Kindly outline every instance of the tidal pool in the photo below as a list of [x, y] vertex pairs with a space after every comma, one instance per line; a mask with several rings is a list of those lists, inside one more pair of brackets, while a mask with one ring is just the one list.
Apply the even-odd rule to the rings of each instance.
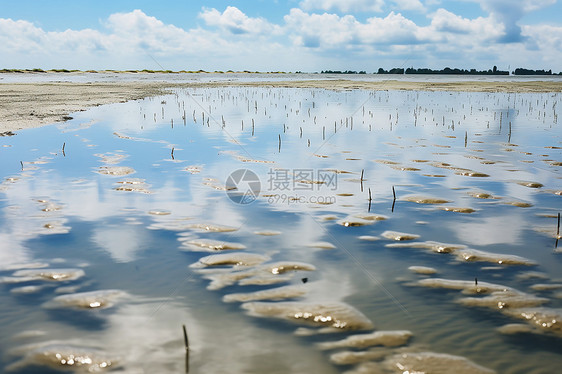
[[[562, 132], [558, 117], [562, 94], [530, 94], [302, 89], [254, 87], [182, 88], [160, 97], [99, 107], [73, 114], [73, 120], [0, 138], [0, 371], [18, 373], [76, 371], [259, 373], [365, 372], [392, 373], [408, 370], [516, 373], [554, 373], [562, 366], [561, 308], [562, 254], [558, 246], [557, 218], [562, 209]], [[190, 349], [186, 355], [182, 325], [186, 326]]]

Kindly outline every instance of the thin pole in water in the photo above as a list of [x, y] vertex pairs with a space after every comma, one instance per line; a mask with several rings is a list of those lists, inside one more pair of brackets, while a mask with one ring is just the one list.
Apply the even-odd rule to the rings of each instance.
[[183, 325], [182, 326], [184, 341], [184, 345], [186, 350], [189, 350], [189, 342], [187, 333], [185, 324]]
[[189, 371], [189, 343], [186, 328], [185, 324], [183, 325], [182, 325], [184, 341], [185, 351], [185, 372], [188, 373]]
[[554, 243], [554, 247], [555, 249], [558, 248], [558, 241], [560, 238], [560, 213], [558, 213], [558, 225], [556, 227], [556, 243]]

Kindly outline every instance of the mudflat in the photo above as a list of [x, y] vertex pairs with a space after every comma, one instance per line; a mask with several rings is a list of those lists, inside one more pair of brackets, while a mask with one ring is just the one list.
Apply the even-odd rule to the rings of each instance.
[[47, 124], [64, 121], [71, 113], [85, 110], [89, 107], [128, 101], [161, 94], [168, 85], [160, 82], [113, 82], [79, 83], [57, 82], [55, 83], [16, 83], [0, 84], [0, 133], [28, 128], [39, 127]]
[[180, 87], [254, 86], [265, 87], [318, 88], [339, 90], [352, 89], [379, 90], [449, 91], [482, 92], [510, 92], [514, 93], [537, 92], [562, 92], [562, 81], [470, 81], [448, 82], [424, 82], [389, 80], [381, 81], [369, 81], [338, 79], [320, 79], [316, 80], [256, 81], [222, 81], [198, 83], [158, 82], [118, 82], [94, 82], [82, 83], [60, 82], [38, 83], [0, 83], [0, 134], [22, 129], [36, 127], [65, 120], [74, 112], [86, 110], [88, 107], [139, 99], [166, 93], [170, 89]]

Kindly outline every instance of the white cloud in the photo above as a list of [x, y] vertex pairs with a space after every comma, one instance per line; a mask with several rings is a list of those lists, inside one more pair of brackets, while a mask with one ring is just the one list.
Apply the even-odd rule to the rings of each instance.
[[424, 6], [421, 2], [420, 0], [394, 0], [394, 2], [398, 7], [401, 10], [407, 10], [424, 12], [426, 10]]
[[40, 29], [34, 26], [31, 22], [20, 20], [15, 21], [11, 19], [0, 19], [0, 44], [4, 50], [27, 51], [43, 50], [42, 46], [45, 40], [45, 33]]
[[479, 17], [475, 19], [464, 18], [454, 14], [444, 9], [439, 9], [433, 14], [430, 26], [432, 34], [442, 34], [443, 40], [456, 41], [457, 43], [465, 36], [469, 38], [464, 42], [474, 44], [475, 41], [495, 40], [503, 34], [503, 27], [494, 22], [494, 20], [490, 18]]
[[491, 17], [504, 26], [504, 33], [497, 41], [504, 42], [519, 42], [523, 41], [520, 27], [518, 22], [525, 14], [545, 7], [554, 4], [557, 0], [471, 0], [478, 3], [479, 3], [482, 9], [489, 13]]
[[109, 32], [105, 33], [95, 30], [88, 29], [80, 30], [68, 30], [61, 32], [48, 32], [26, 21], [14, 21], [10, 19], [0, 19], [0, 49], [8, 51], [53, 54], [59, 54], [96, 53], [105, 51], [116, 52], [122, 54], [142, 50], [154, 52], [178, 52], [196, 45], [200, 48], [213, 42], [209, 35], [202, 35], [197, 31], [189, 32], [171, 25], [166, 25], [155, 18], [148, 16], [139, 10], [128, 13], [120, 13], [112, 14], [104, 25]]
[[250, 18], [236, 7], [228, 6], [222, 14], [217, 9], [205, 9], [198, 15], [210, 26], [215, 26], [223, 28], [234, 34], [252, 34], [269, 33], [279, 28], [277, 26], [273, 25], [263, 18]]
[[304, 0], [300, 2], [300, 7], [305, 10], [312, 10], [319, 9], [327, 11], [332, 10], [340, 11], [345, 13], [354, 11], [358, 12], [362, 11], [381, 12], [384, 4], [384, 0]]
[[[84, 69], [115, 68], [119, 69], [138, 68], [159, 68], [149, 56], [154, 56], [165, 69], [203, 68], [210, 69], [208, 60], [202, 62], [201, 56], [212, 55], [216, 59], [245, 54], [264, 55], [278, 46], [274, 43], [263, 43], [258, 41], [236, 40], [219, 32], [196, 28], [187, 30], [168, 24], [139, 10], [127, 13], [117, 13], [110, 15], [104, 23], [102, 30], [68, 30], [61, 32], [49, 32], [27, 21], [6, 19], [0, 19], [0, 52], [3, 56], [3, 67], [38, 67], [47, 68], [60, 67]], [[265, 31], [265, 22], [248, 19], [247, 24], [253, 27], [255, 32]], [[237, 68], [232, 61], [226, 61], [231, 63], [225, 68]], [[250, 68], [252, 64], [246, 64], [243, 68]], [[232, 13], [225, 11], [226, 16]]]
[[[542, 64], [542, 66], [538, 66], [535, 68], [548, 69], [554, 68], [559, 65], [562, 60], [562, 26], [538, 25], [533, 26], [522, 26], [522, 35], [531, 41], [529, 50], [535, 48], [536, 50], [531, 52], [534, 60], [534, 64]], [[522, 64], [517, 67], [524, 67]]]
[[285, 16], [285, 20], [288, 29], [292, 33], [295, 44], [306, 47], [328, 49], [349, 48], [364, 45], [414, 44], [419, 42], [419, 34], [420, 29], [415, 23], [399, 14], [392, 12], [385, 18], [373, 17], [368, 19], [366, 23], [359, 22], [351, 14], [341, 17], [335, 14], [312, 14], [306, 13], [299, 9], [292, 9], [289, 15]]
[[284, 18], [288, 32], [292, 35], [294, 43], [299, 46], [310, 47], [314, 48], [321, 47], [339, 47], [350, 43], [354, 37], [356, 28], [359, 24], [354, 17], [350, 15], [341, 17], [335, 14], [310, 14], [296, 8], [291, 10], [290, 14], [285, 16]]
[[196, 29], [187, 31], [172, 25], [167, 25], [154, 17], [147, 15], [139, 9], [128, 13], [116, 13], [111, 15], [105, 25], [110, 32], [104, 37], [113, 47], [123, 51], [123, 48], [128, 51], [142, 51], [168, 53], [181, 53], [187, 51], [192, 51], [196, 48], [199, 50], [207, 50], [218, 40], [211, 34], [206, 33]]
[[[400, 65], [405, 60], [415, 66], [426, 65], [435, 68], [441, 68], [446, 65], [467, 68], [486, 68], [503, 62], [507, 65], [560, 70], [561, 28], [555, 25], [519, 25], [518, 15], [549, 4], [553, 0], [515, 2], [513, 15], [503, 14], [504, 20], [500, 22], [498, 13], [506, 3], [499, 0], [476, 0], [489, 12], [488, 16], [469, 19], [441, 8], [427, 15], [430, 24], [423, 26], [397, 12], [360, 20], [349, 14], [308, 12], [297, 8], [291, 10], [280, 24], [274, 24], [265, 19], [250, 17], [237, 8], [228, 6], [223, 12], [213, 9], [203, 9], [199, 15], [204, 22], [203, 26], [190, 29], [181, 28], [164, 22], [139, 10], [109, 15], [99, 30], [87, 29], [56, 32], [45, 30], [26, 20], [0, 19], [0, 51], [3, 67], [35, 68], [120, 69], [159, 69], [152, 57], [165, 69], [182, 70], [282, 70], [289, 71], [302, 70], [347, 69], [372, 71], [381, 66]], [[329, 8], [342, 3], [332, 0], [316, 3]], [[368, 3], [355, 1], [346, 4], [350, 7]]]
[[399, 14], [395, 14], [393, 11], [388, 16], [384, 18], [373, 17], [368, 19], [366, 24], [361, 24], [358, 30], [359, 39], [362, 43], [371, 44], [416, 44], [422, 40], [420, 32], [421, 28], [412, 21]]

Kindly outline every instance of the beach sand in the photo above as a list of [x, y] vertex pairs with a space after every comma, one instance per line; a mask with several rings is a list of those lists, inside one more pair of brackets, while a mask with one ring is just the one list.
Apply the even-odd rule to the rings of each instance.
[[167, 93], [169, 89], [184, 87], [256, 86], [263, 87], [318, 88], [339, 90], [350, 89], [383, 90], [448, 91], [483, 92], [511, 92], [515, 93], [532, 92], [562, 92], [562, 81], [556, 81], [495, 81], [467, 81], [439, 83], [435, 82], [414, 82], [390, 80], [384, 81], [336, 80], [321, 79], [304, 81], [248, 82], [239, 81], [196, 83], [144, 82], [103, 82], [81, 83], [58, 82], [44, 83], [0, 83], [0, 135], [9, 135], [15, 131], [63, 121], [74, 112], [85, 110], [89, 107], [113, 103], [124, 102]]
[[161, 94], [168, 85], [161, 83], [147, 83], [141, 82], [113, 83], [78, 83], [58, 82], [56, 83], [18, 83], [0, 84], [0, 134], [17, 130], [36, 127], [52, 123], [64, 121], [66, 116], [70, 116], [74, 112], [85, 110], [89, 107], [128, 101]]

